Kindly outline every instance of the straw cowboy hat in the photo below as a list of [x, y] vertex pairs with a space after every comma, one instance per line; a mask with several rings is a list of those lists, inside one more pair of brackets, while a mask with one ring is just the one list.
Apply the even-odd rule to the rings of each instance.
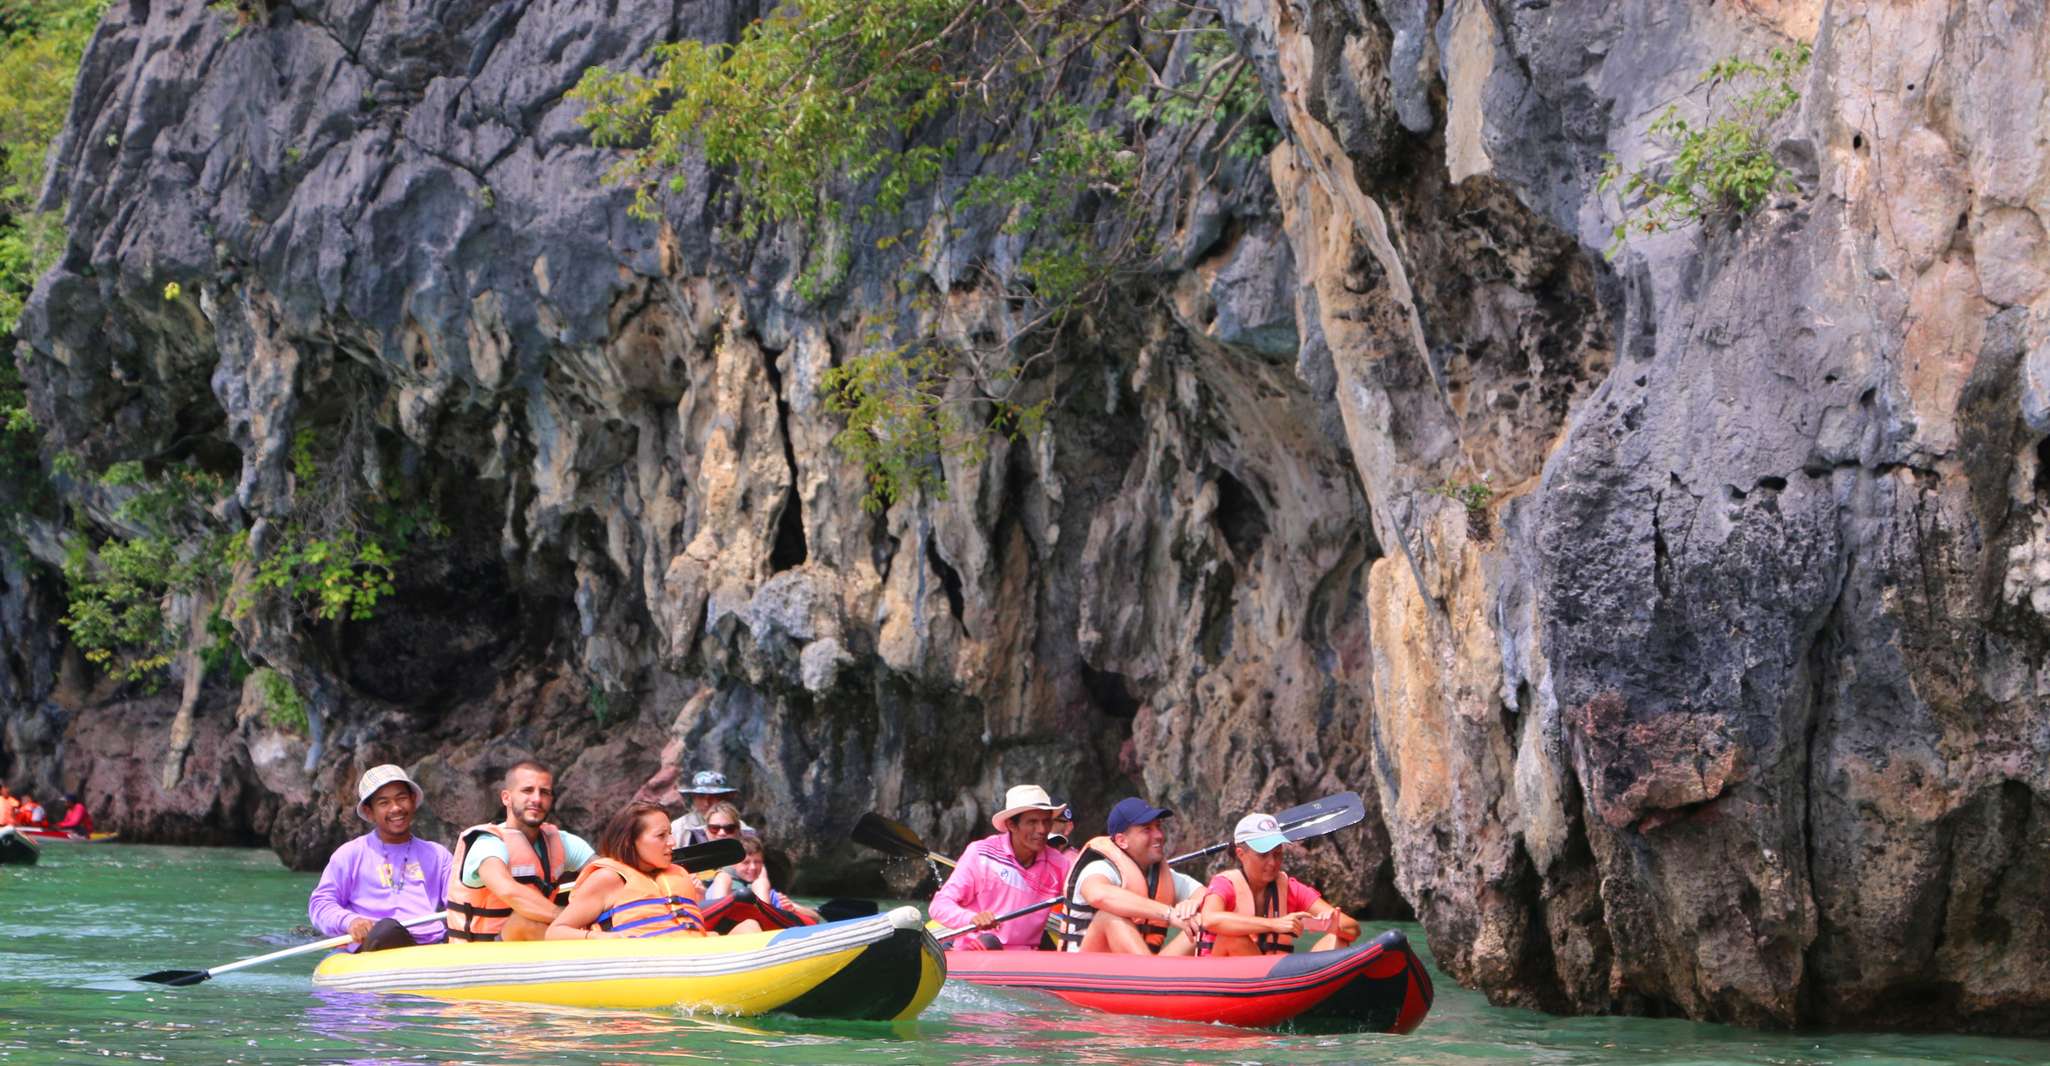
[[998, 831], [1007, 831], [1007, 821], [1014, 816], [1029, 810], [1059, 811], [1065, 805], [1053, 802], [1046, 791], [1038, 785], [1021, 785], [1010, 788], [1005, 795], [1005, 807], [992, 816], [991, 823]]

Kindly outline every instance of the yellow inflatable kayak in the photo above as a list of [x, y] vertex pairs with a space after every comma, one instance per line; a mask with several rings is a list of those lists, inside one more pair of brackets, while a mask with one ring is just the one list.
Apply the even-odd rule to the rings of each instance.
[[901, 907], [882, 915], [770, 932], [729, 936], [506, 943], [452, 943], [328, 957], [312, 977], [317, 988], [351, 992], [402, 993], [442, 998], [629, 1009], [680, 1007], [741, 1016], [776, 1011], [807, 1017], [861, 1020], [898, 1020], [916, 1017], [937, 994], [946, 976], [945, 960], [914, 907]]

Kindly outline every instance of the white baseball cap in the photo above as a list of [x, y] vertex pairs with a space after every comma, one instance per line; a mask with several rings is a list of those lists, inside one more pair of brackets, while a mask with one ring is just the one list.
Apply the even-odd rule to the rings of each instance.
[[1273, 815], [1255, 812], [1244, 817], [1236, 825], [1233, 837], [1234, 844], [1242, 844], [1261, 854], [1265, 854], [1288, 842]]

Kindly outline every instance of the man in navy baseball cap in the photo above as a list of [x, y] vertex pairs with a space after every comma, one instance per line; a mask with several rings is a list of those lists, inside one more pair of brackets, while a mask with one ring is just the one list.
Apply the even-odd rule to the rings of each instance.
[[[1106, 821], [1107, 836], [1094, 838], [1084, 846], [1066, 882], [1067, 903], [1064, 927], [1059, 936], [1063, 950], [1175, 956], [1193, 954], [1201, 928], [1200, 910], [1206, 891], [1199, 881], [1166, 867], [1164, 821], [1174, 813], [1132, 796], [1115, 804]], [[1170, 926], [1185, 934], [1168, 943], [1166, 938]]]

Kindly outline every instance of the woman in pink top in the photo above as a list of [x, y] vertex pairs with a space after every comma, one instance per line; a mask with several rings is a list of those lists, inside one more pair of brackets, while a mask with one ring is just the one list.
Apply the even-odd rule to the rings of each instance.
[[1046, 844], [1053, 816], [1063, 805], [1052, 802], [1042, 787], [1026, 785], [1008, 789], [1004, 807], [991, 818], [998, 833], [974, 842], [962, 854], [954, 871], [931, 903], [930, 917], [951, 927], [973, 926], [980, 934], [955, 938], [951, 946], [958, 950], [1031, 950], [1038, 946], [1045, 923], [1045, 914], [1036, 912], [998, 924], [996, 915], [1059, 897], [1071, 860]]
[[1279, 848], [1288, 841], [1273, 817], [1265, 813], [1253, 813], [1240, 820], [1234, 832], [1234, 853], [1241, 867], [1213, 878], [1203, 904], [1202, 954], [1224, 955], [1283, 954], [1293, 950], [1295, 938], [1306, 932], [1332, 932], [1310, 950], [1328, 950], [1351, 943], [1359, 936], [1359, 923], [1323, 899], [1318, 891], [1283, 872]]

